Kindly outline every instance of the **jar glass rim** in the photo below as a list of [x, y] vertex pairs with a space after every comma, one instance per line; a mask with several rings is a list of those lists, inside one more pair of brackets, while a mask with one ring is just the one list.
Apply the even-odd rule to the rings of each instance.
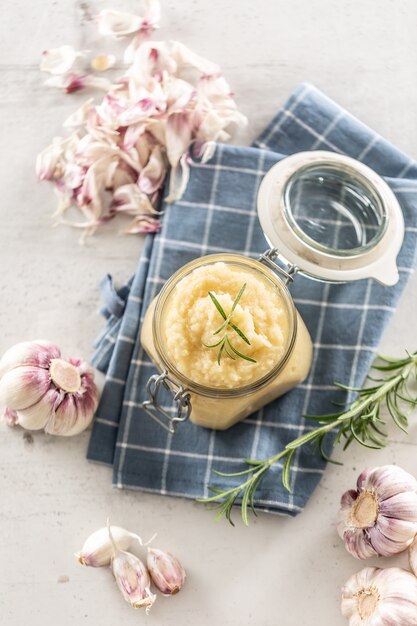
[[[297, 332], [297, 317], [294, 303], [287, 287], [273, 271], [259, 261], [236, 253], [220, 253], [200, 257], [184, 265], [169, 278], [158, 295], [153, 316], [152, 328], [154, 344], [160, 360], [164, 367], [188, 390], [202, 396], [229, 398], [241, 396], [251, 393], [263, 387], [280, 373], [288, 361], [293, 351]], [[233, 388], [221, 387], [212, 387], [201, 384], [191, 379], [179, 371], [167, 355], [164, 345], [161, 320], [170, 295], [179, 281], [198, 267], [221, 262], [244, 266], [258, 272], [278, 289], [287, 309], [289, 326], [287, 342], [284, 353], [274, 366], [264, 375], [248, 384]]]
[[[305, 164], [295, 171], [288, 179], [283, 190], [283, 209], [284, 215], [291, 228], [298, 238], [309, 248], [336, 257], [357, 257], [374, 248], [382, 239], [387, 229], [388, 218], [384, 202], [376, 186], [367, 178], [356, 169], [344, 163], [335, 163], [328, 158], [323, 160]], [[292, 198], [296, 185], [302, 185], [306, 175], [313, 174], [317, 175], [321, 172], [325, 176], [333, 176], [341, 187], [350, 183], [358, 186], [374, 209], [374, 213], [379, 220], [374, 236], [364, 244], [348, 248], [334, 247], [330, 241], [325, 244], [316, 240], [302, 228], [295, 214]], [[345, 217], [349, 214], [348, 207], [345, 207]]]

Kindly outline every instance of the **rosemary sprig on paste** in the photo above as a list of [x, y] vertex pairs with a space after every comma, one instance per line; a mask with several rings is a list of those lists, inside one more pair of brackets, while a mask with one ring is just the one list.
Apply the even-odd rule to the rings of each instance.
[[243, 476], [242, 483], [225, 490], [209, 487], [213, 495], [199, 501], [213, 504], [213, 509], [218, 509], [217, 518], [225, 516], [232, 525], [232, 508], [234, 504], [240, 503], [243, 522], [247, 526], [249, 509], [256, 515], [254, 507], [254, 496], [264, 476], [278, 462], [282, 462], [282, 483], [287, 490], [291, 491], [291, 466], [295, 451], [305, 445], [314, 443], [318, 451], [325, 460], [335, 463], [324, 451], [323, 444], [328, 433], [333, 432], [337, 433], [332, 446], [343, 444], [343, 451], [354, 441], [370, 449], [380, 449], [388, 443], [388, 436], [384, 429], [386, 422], [381, 416], [382, 410], [401, 431], [407, 432], [409, 414], [417, 405], [417, 351], [401, 359], [380, 356], [372, 368], [378, 374], [367, 378], [372, 382], [371, 386], [358, 389], [336, 384], [338, 388], [357, 393], [356, 398], [345, 410], [321, 416], [305, 416], [320, 425], [287, 444], [284, 449], [265, 459], [245, 459], [241, 461], [250, 467], [241, 471], [233, 473], [214, 472], [218, 475], [230, 478]]
[[229, 314], [227, 315], [219, 302], [213, 292], [209, 291], [208, 294], [219, 313], [222, 317], [224, 321], [217, 330], [213, 331], [214, 336], [219, 335], [223, 330], [224, 332], [219, 341], [212, 344], [202, 344], [207, 348], [218, 348], [217, 361], [220, 366], [221, 359], [223, 352], [233, 360], [236, 360], [236, 356], [245, 360], [255, 363], [258, 361], [240, 352], [232, 343], [227, 332], [229, 327], [239, 335], [243, 341], [250, 345], [250, 342], [244, 333], [237, 325], [232, 322], [232, 317], [237, 305], [243, 294], [247, 285], [244, 283], [234, 301]]

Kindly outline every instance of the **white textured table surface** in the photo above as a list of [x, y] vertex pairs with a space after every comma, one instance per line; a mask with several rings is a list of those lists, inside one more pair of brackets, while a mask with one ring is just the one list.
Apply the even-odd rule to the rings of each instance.
[[[341, 626], [345, 623], [339, 612], [339, 587], [363, 565], [347, 554], [336, 534], [334, 521], [341, 492], [353, 485], [357, 474], [365, 465], [395, 462], [417, 475], [417, 424], [407, 437], [393, 433], [394, 441], [386, 451], [374, 452], [352, 447], [344, 457], [344, 467], [330, 466], [304, 513], [294, 520], [260, 515], [248, 529], [213, 523], [212, 514], [193, 502], [111, 489], [110, 469], [87, 463], [85, 456], [89, 433], [69, 440], [36, 435], [28, 439], [19, 431], [0, 429], [0, 623], [10, 626], [56, 624], [63, 626], [85, 623], [103, 626], [127, 626], [146, 621], [155, 625], [207, 626], [214, 623], [223, 625], [290, 626]], [[78, 245], [78, 233], [64, 228], [50, 229], [50, 215], [55, 202], [50, 186], [35, 181], [34, 157], [61, 129], [61, 123], [85, 96], [66, 96], [43, 87], [37, 63], [42, 49], [70, 42], [80, 50], [99, 45], [92, 17], [110, 3], [93, 0], [78, 2], [71, 0], [16, 1], [8, 3], [0, 23], [1, 190], [0, 352], [19, 340], [43, 337], [56, 342], [67, 352], [88, 357], [99, 326], [97, 283], [106, 270], [122, 281], [134, 270], [142, 239], [115, 237], [116, 225], [111, 225], [84, 248]], [[170, 0], [163, 3], [163, 26], [157, 37], [178, 39], [221, 64], [250, 123], [244, 142], [252, 140], [291, 91], [302, 79], [312, 82], [411, 155], [417, 157], [416, 113], [417, 89], [416, 3], [412, 0], [346, 0], [342, 3], [331, 0], [243, 0], [228, 3], [221, 0]], [[109, 572], [79, 567], [72, 555], [90, 532], [103, 525], [108, 514], [113, 522], [136, 530], [146, 536], [158, 530], [160, 543], [181, 557], [189, 575], [184, 591], [175, 598], [158, 600], [149, 617], [134, 611], [120, 597]], [[417, 277], [412, 278], [382, 345], [385, 352], [401, 353], [404, 348], [417, 349]], [[134, 9], [139, 3], [118, 2], [118, 8]], [[390, 562], [405, 563], [404, 556]]]

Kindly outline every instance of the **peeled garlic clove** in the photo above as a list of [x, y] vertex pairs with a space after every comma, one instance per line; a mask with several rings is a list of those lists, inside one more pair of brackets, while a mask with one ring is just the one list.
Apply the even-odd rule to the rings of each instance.
[[61, 356], [60, 350], [53, 344], [47, 341], [41, 340], [30, 342], [22, 342], [15, 345], [5, 352], [0, 361], [0, 378], [9, 370], [18, 366], [29, 365], [37, 367], [48, 368], [51, 360]]
[[179, 592], [184, 583], [186, 575], [185, 571], [177, 558], [168, 552], [157, 549], [148, 548], [147, 566], [153, 582], [158, 589], [165, 595], [173, 595]]
[[116, 60], [114, 55], [101, 54], [94, 57], [91, 62], [91, 67], [96, 71], [106, 71], [111, 68], [115, 65]]
[[357, 481], [357, 489], [348, 491], [342, 496], [339, 514], [338, 533], [344, 540], [346, 549], [354, 556], [361, 559], [365, 559], [376, 555], [389, 556], [401, 552], [407, 548], [417, 532], [417, 481], [408, 473], [396, 466], [389, 465], [365, 470], [360, 475]]
[[348, 619], [350, 626], [417, 626], [417, 578], [405, 570], [397, 567], [384, 569], [374, 568], [366, 568], [350, 578], [343, 587], [341, 608], [343, 616]]
[[123, 551], [119, 551], [113, 558], [111, 563], [112, 571], [118, 586], [125, 600], [134, 608], [145, 608], [147, 613], [149, 611], [156, 599], [156, 595], [152, 593], [150, 589], [151, 581], [148, 571], [142, 561], [134, 555], [128, 552]]
[[[108, 528], [101, 528], [90, 535], [85, 542], [80, 552], [76, 554], [78, 561], [83, 565], [95, 567], [101, 567], [110, 565], [114, 550], [109, 535]], [[115, 526], [111, 526], [111, 531], [116, 547], [122, 550], [127, 550], [138, 537], [123, 528]]]
[[55, 389], [49, 389], [41, 399], [35, 404], [23, 410], [17, 411], [18, 424], [28, 430], [39, 430], [44, 428], [54, 411], [55, 406], [60, 400], [60, 393]]
[[17, 367], [6, 372], [0, 381], [0, 403], [15, 411], [29, 407], [38, 402], [50, 387], [50, 379], [48, 371], [38, 367], [27, 366], [23, 367]]

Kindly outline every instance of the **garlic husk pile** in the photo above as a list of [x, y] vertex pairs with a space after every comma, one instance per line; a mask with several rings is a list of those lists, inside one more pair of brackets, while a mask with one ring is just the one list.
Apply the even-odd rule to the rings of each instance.
[[409, 546], [417, 532], [417, 481], [409, 473], [394, 465], [388, 465], [365, 470], [358, 477], [356, 490], [349, 490], [341, 497], [341, 508], [339, 513], [338, 532], [343, 539], [347, 550], [357, 558], [364, 559], [379, 555], [384, 556], [390, 556], [403, 551]]
[[78, 434], [87, 428], [92, 419], [98, 403], [98, 393], [94, 381], [93, 373], [86, 362], [77, 358], [63, 359], [59, 348], [47, 340], [18, 343], [5, 353], [0, 361], [0, 405], [4, 405], [4, 420], [10, 425], [18, 424], [27, 430], [37, 430], [44, 429], [48, 434], [70, 436]]
[[397, 567], [384, 569], [368, 567], [355, 574], [347, 581], [342, 590], [342, 601], [341, 608], [343, 616], [347, 618], [350, 626], [417, 626], [417, 578], [407, 571]]
[[[168, 202], [179, 199], [184, 192], [189, 178], [191, 153], [205, 162], [213, 155], [216, 142], [228, 141], [234, 128], [246, 126], [247, 120], [238, 110], [233, 94], [218, 65], [196, 54], [178, 41], [150, 41], [149, 37], [158, 26], [160, 15], [159, 0], [145, 0], [143, 17], [105, 8], [97, 17], [99, 33], [116, 38], [130, 38], [124, 57], [125, 71], [112, 83], [103, 77], [76, 71], [76, 63], [86, 55], [67, 45], [45, 51], [42, 58], [41, 69], [53, 75], [46, 83], [71, 93], [87, 88], [97, 88], [107, 92], [101, 102], [87, 101], [64, 122], [64, 127], [72, 129], [68, 137], [55, 137], [50, 145], [38, 155], [36, 167], [38, 179], [52, 182], [59, 199], [56, 215], [60, 223], [69, 223], [89, 234], [118, 215], [131, 216], [125, 233], [157, 233], [161, 227], [158, 210], [166, 176], [170, 170]], [[94, 69], [102, 71], [115, 64], [114, 55], [100, 54], [91, 61]], [[71, 207], [79, 208], [81, 219], [76, 221], [64, 219], [63, 214]]]

